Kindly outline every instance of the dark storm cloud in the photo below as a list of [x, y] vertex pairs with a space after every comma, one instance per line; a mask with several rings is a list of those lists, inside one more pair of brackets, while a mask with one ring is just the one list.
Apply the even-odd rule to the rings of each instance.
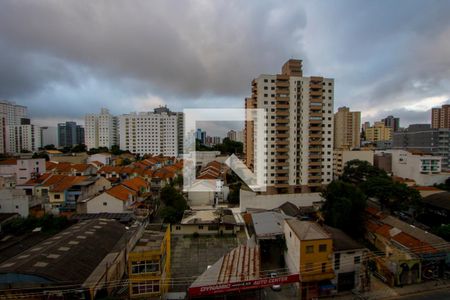
[[[3, 1], [0, 11], [0, 42], [11, 46], [0, 63], [12, 70], [16, 65], [18, 69], [10, 80], [0, 81], [0, 89], [7, 90], [6, 96], [21, 95], [26, 92], [33, 92], [49, 84], [67, 84], [65, 74], [47, 74], [42, 72], [43, 66], [34, 66], [35, 62], [28, 63], [22, 58], [36, 53], [63, 61], [67, 66], [89, 68], [90, 75], [126, 89], [130, 88], [123, 80], [139, 81], [137, 93], [151, 92], [168, 97], [189, 98], [200, 97], [204, 95], [241, 95], [245, 93], [251, 77], [264, 71], [277, 71], [281, 62], [287, 57], [300, 54], [301, 48], [297, 43], [300, 39], [299, 31], [306, 25], [303, 10], [293, 1], [286, 7], [277, 7], [278, 2], [260, 1], [252, 3], [236, 1], [55, 1]], [[10, 85], [12, 79], [16, 84]]]
[[[307, 9], [308, 22], [306, 31], [315, 33], [307, 36], [305, 43], [308, 56], [314, 62], [313, 69], [336, 78], [336, 92], [337, 106], [345, 104], [360, 110], [379, 111], [389, 109], [398, 109], [429, 97], [449, 96], [450, 76], [450, 26], [448, 19], [449, 1], [416, 1], [317, 1]], [[313, 40], [309, 38], [323, 34], [324, 38]], [[321, 22], [325, 19], [331, 22]]]
[[[304, 59], [304, 75], [320, 75], [335, 78], [336, 107], [346, 105], [359, 110], [372, 117], [383, 111], [407, 109], [418, 110], [407, 106], [431, 98], [448, 99], [450, 95], [450, 24], [448, 17], [450, 1], [359, 1], [353, 0], [331, 1], [158, 1], [136, 0], [131, 1], [45, 0], [2, 0], [0, 10], [0, 98], [7, 98], [28, 106], [33, 116], [41, 118], [59, 116], [66, 118], [79, 118], [104, 106], [109, 107], [113, 113], [124, 113], [134, 110], [149, 110], [155, 106], [166, 103], [172, 108], [179, 110], [185, 107], [243, 107], [243, 98], [250, 93], [250, 80], [262, 73], [276, 73], [283, 62], [292, 57]], [[429, 109], [425, 102], [419, 109], [425, 111]]]

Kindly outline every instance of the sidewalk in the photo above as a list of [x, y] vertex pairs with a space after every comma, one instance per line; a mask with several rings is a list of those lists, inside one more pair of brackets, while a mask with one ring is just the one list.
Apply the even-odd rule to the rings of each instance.
[[392, 288], [382, 282], [376, 278], [372, 277], [372, 284], [371, 291], [359, 295], [355, 295], [350, 292], [343, 293], [336, 295], [328, 297], [321, 297], [321, 299], [349, 300], [360, 299], [375, 300], [390, 299], [394, 299], [397, 297], [405, 296], [413, 294], [417, 294], [422, 292], [442, 289], [446, 289], [450, 288], [450, 280], [446, 280], [432, 281], [410, 285], [402, 287], [396, 287]]

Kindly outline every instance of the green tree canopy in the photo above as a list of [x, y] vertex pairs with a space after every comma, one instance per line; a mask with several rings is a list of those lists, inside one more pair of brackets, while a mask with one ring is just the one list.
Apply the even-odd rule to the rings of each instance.
[[370, 178], [375, 177], [386, 178], [390, 178], [385, 171], [376, 167], [372, 165], [366, 161], [356, 160], [352, 160], [347, 162], [344, 168], [343, 175], [342, 173], [341, 180], [355, 184], [359, 184], [366, 181]]
[[365, 233], [364, 219], [366, 204], [366, 195], [357, 187], [349, 183], [341, 181], [332, 181], [327, 187], [325, 191], [323, 191], [322, 195], [326, 200], [322, 208], [326, 224], [339, 228], [354, 238], [361, 238]]

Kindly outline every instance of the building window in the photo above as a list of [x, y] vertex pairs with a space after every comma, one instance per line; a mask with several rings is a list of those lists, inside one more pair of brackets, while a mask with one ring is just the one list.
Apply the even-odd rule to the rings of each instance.
[[334, 269], [337, 270], [341, 269], [340, 268], [340, 253], [335, 253]]
[[199, 225], [198, 228], [200, 230], [202, 230], [203, 229], [203, 225]]
[[354, 259], [354, 264], [360, 264], [361, 260], [361, 257], [359, 256], [355, 256]]
[[55, 194], [54, 197], [56, 199], [60, 199], [60, 194]]
[[176, 226], [176, 230], [181, 230], [181, 226]]
[[314, 248], [311, 244], [310, 246], [306, 246], [306, 253], [313, 253], [314, 252]]
[[208, 225], [208, 231], [211, 231], [218, 230], [218, 226], [216, 225]]
[[320, 244], [319, 247], [319, 252], [326, 252], [327, 250], [327, 245], [325, 244]]
[[160, 289], [159, 286], [160, 282], [157, 280], [148, 280], [140, 282], [132, 283], [132, 294], [140, 294], [155, 293], [159, 293]]
[[153, 273], [159, 272], [159, 260], [145, 260], [141, 261], [132, 261], [131, 264], [131, 272], [132, 274]]

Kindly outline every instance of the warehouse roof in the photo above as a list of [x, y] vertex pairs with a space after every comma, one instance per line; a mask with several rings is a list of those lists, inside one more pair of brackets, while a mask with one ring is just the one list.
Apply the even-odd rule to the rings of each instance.
[[122, 237], [126, 231], [125, 226], [111, 219], [95, 219], [93, 220], [86, 220], [74, 225], [50, 238], [45, 240], [9, 259], [0, 265], [0, 278], [4, 274], [23, 274], [36, 276], [57, 283], [68, 283], [79, 284], [84, 282], [108, 253], [112, 250]]

